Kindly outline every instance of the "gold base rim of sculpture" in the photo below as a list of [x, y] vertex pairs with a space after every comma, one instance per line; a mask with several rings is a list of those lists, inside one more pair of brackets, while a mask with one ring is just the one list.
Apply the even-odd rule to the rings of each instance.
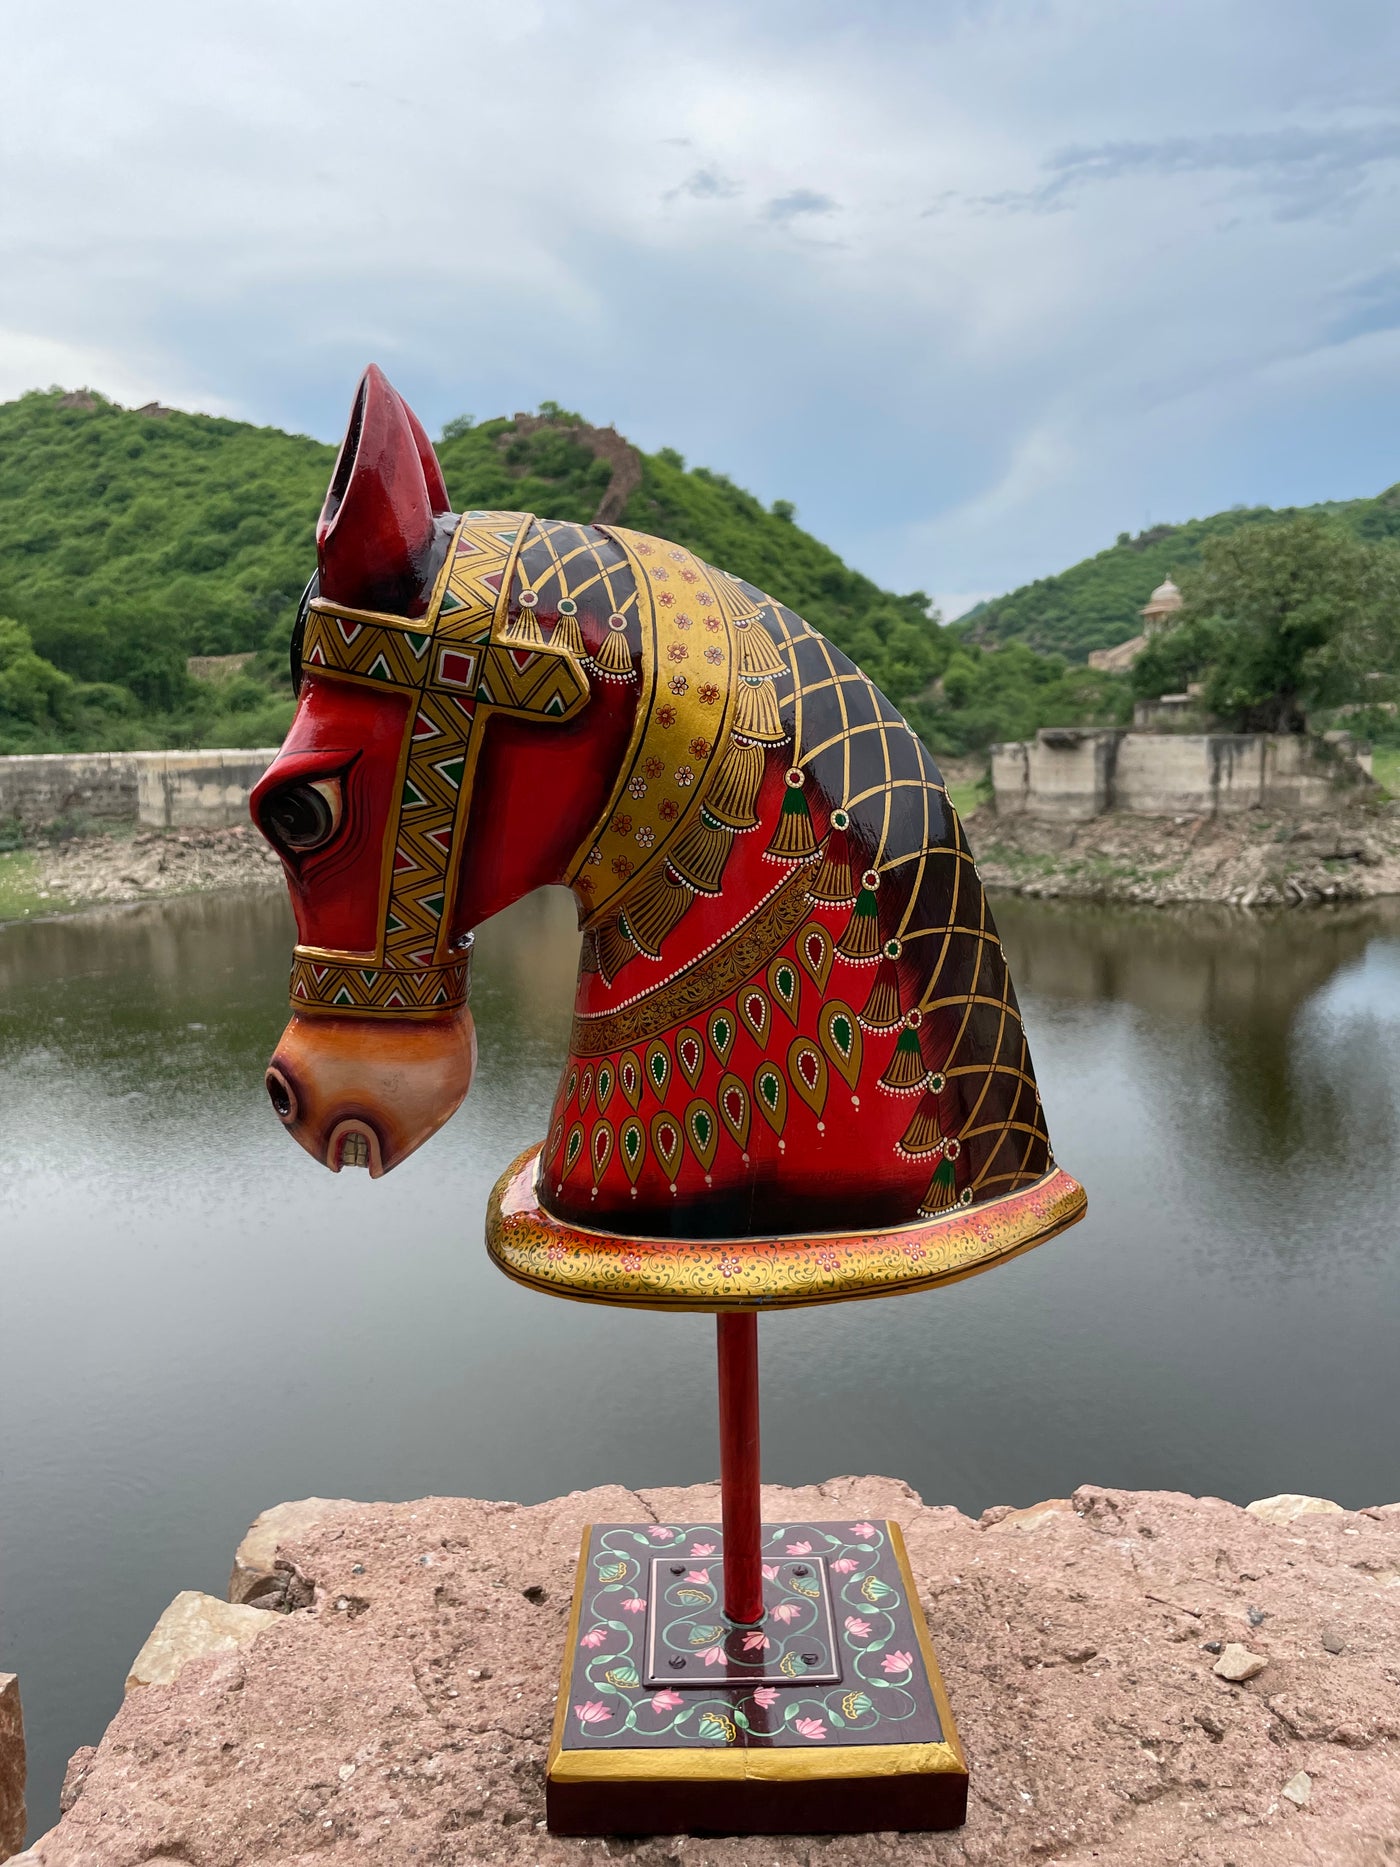
[[1087, 1195], [1077, 1181], [1057, 1167], [1028, 1187], [976, 1205], [896, 1227], [798, 1237], [761, 1237], [739, 1240], [683, 1239], [610, 1233], [557, 1219], [539, 1203], [537, 1144], [519, 1157], [496, 1182], [487, 1205], [487, 1248], [497, 1267], [518, 1284], [566, 1299], [645, 1309], [713, 1313], [791, 1308], [903, 1294], [959, 1281], [1026, 1252], [1077, 1222], [1087, 1210]]

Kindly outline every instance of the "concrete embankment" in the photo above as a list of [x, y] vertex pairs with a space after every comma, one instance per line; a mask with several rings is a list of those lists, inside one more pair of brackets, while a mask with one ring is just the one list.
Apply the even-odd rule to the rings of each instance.
[[[972, 1768], [968, 1824], [946, 1835], [626, 1842], [637, 1867], [910, 1867], [1022, 1867], [1055, 1862], [1117, 1867], [1381, 1867], [1400, 1834], [1400, 1504], [1353, 1512], [1321, 1499], [1282, 1496], [1243, 1509], [1216, 1499], [1082, 1487], [1070, 1497], [971, 1518], [923, 1502], [898, 1481], [868, 1477], [763, 1493], [768, 1520], [899, 1521]], [[587, 1521], [707, 1521], [718, 1508], [715, 1486], [635, 1492], [611, 1486], [530, 1507], [443, 1498], [394, 1505], [311, 1499], [266, 1513], [237, 1554], [228, 1603], [197, 1595], [177, 1596], [134, 1665], [125, 1703], [99, 1743], [72, 1758], [59, 1824], [19, 1859], [29, 1867], [206, 1867], [498, 1862], [540, 1867], [606, 1858], [610, 1844], [552, 1838], [544, 1830], [543, 1772], [581, 1529]]]
[[93, 825], [137, 824], [147, 828], [224, 828], [247, 822], [247, 795], [276, 754], [277, 748], [21, 755], [0, 758], [0, 825], [11, 820], [28, 836], [66, 819]]

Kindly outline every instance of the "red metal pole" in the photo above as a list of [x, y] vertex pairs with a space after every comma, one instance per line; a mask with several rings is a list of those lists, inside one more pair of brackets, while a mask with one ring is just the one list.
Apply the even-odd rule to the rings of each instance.
[[724, 1612], [732, 1622], [753, 1626], [762, 1620], [761, 1532], [757, 1318], [755, 1311], [718, 1314], [717, 1331], [722, 1508], [724, 1543]]

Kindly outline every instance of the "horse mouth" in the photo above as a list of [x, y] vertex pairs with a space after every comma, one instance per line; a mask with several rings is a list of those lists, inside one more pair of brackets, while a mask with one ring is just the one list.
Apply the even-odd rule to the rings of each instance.
[[325, 1167], [338, 1174], [345, 1167], [366, 1169], [374, 1179], [391, 1170], [440, 1128], [467, 1095], [475, 1063], [475, 1035], [470, 1014], [463, 1008], [447, 1017], [422, 1022], [293, 1016], [265, 1073], [265, 1088], [275, 1115], [296, 1141]]

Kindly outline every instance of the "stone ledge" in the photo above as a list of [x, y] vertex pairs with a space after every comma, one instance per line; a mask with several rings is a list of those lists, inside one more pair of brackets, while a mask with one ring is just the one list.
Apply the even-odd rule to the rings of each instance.
[[[950, 1867], [1179, 1867], [1371, 1867], [1389, 1858], [1400, 1820], [1400, 1511], [1311, 1511], [1279, 1524], [1219, 1500], [1082, 1487], [1070, 1498], [973, 1521], [886, 1478], [843, 1478], [800, 1490], [765, 1487], [764, 1515], [891, 1517], [901, 1522], [973, 1772], [969, 1823], [955, 1834], [772, 1841], [665, 1839], [626, 1845], [635, 1867], [829, 1867], [945, 1862]], [[75, 1757], [62, 1822], [18, 1861], [32, 1867], [206, 1867], [498, 1862], [540, 1867], [603, 1857], [602, 1843], [556, 1840], [543, 1831], [543, 1769], [580, 1528], [594, 1518], [702, 1518], [717, 1508], [716, 1486], [632, 1493], [613, 1486], [529, 1507], [455, 1499], [357, 1506], [331, 1500], [321, 1521], [301, 1503], [270, 1551], [262, 1533], [251, 1569], [304, 1577], [311, 1605], [268, 1620], [278, 1637], [185, 1664], [172, 1682], [131, 1692], [97, 1749]], [[1232, 1646], [1226, 1669], [1254, 1674], [1237, 1684], [1214, 1670]]]

